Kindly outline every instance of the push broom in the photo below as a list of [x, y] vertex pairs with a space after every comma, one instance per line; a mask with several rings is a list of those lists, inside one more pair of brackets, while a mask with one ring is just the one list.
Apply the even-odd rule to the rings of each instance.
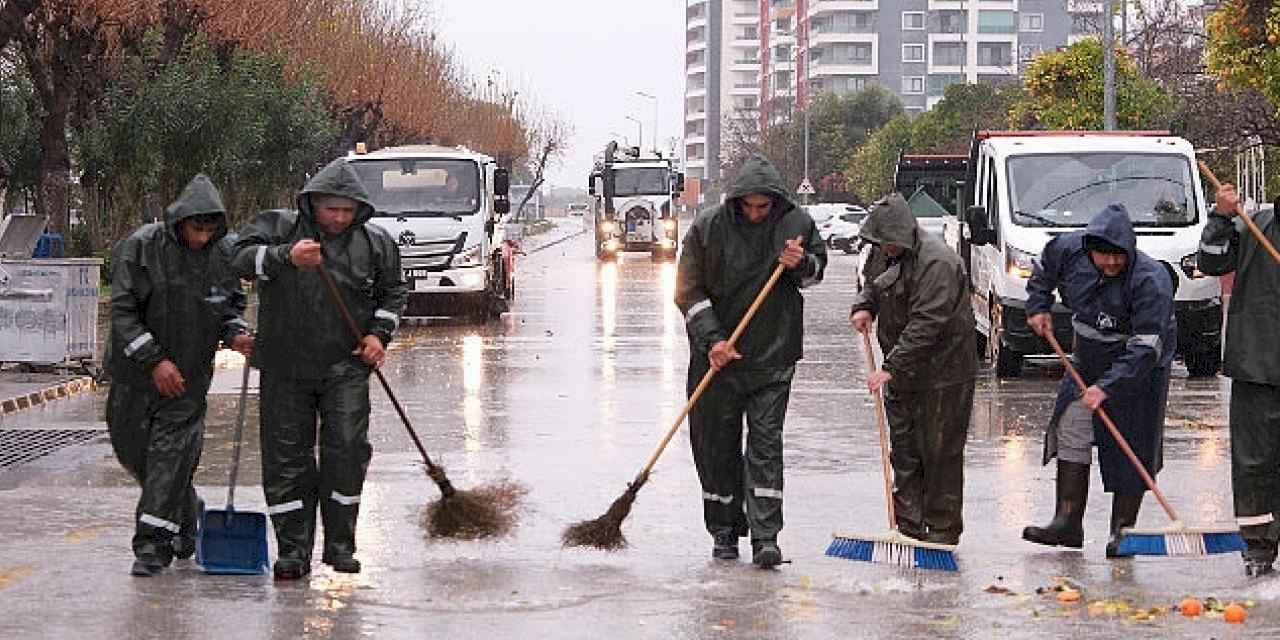
[[[639, 491], [649, 479], [651, 470], [697, 401], [712, 381], [717, 369], [711, 368], [706, 373], [646, 463], [621, 495], [613, 502], [605, 513], [596, 519], [581, 521], [568, 526], [562, 533], [562, 543], [564, 547], [588, 546], [611, 551], [626, 548], [627, 542], [621, 530], [621, 524], [628, 516]], [[726, 342], [732, 348], [785, 270], [785, 265], [778, 264]]]
[[[907, 536], [898, 531], [893, 496], [893, 482], [889, 456], [889, 439], [882, 395], [879, 389], [873, 393], [876, 406], [876, 413], [889, 528], [886, 534], [868, 536], [836, 533], [825, 554], [832, 557], [912, 568], [951, 571], [958, 571], [954, 553], [956, 546], [924, 542]], [[878, 370], [869, 333], [863, 330], [862, 335], [869, 373]]]
[[[1104, 409], [1100, 407], [1095, 411], [1110, 434], [1157, 500], [1171, 521], [1170, 527], [1159, 529], [1146, 529], [1128, 528], [1120, 530], [1121, 539], [1116, 551], [1119, 556], [1143, 555], [1154, 556], [1197, 556], [1244, 551], [1245, 544], [1236, 525], [1217, 525], [1205, 527], [1190, 527], [1185, 525]], [[1044, 336], [1082, 393], [1086, 392], [1087, 386], [1051, 332], [1046, 332]]]
[[[373, 367], [373, 371], [394, 407], [424, 462], [427, 474], [440, 490], [442, 498], [428, 505], [424, 522], [430, 536], [464, 539], [475, 539], [503, 535], [511, 529], [515, 521], [514, 511], [525, 488], [513, 483], [505, 482], [485, 486], [472, 490], [458, 490], [451, 483], [442, 467], [433, 463], [405, 412], [380, 369]], [[322, 264], [317, 268], [336, 306], [357, 343], [365, 337], [351, 314], [327, 268]]]

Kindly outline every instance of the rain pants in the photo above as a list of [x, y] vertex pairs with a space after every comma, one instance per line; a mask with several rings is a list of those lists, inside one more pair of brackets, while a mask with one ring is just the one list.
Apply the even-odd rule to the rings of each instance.
[[[908, 535], [946, 544], [957, 544], [963, 529], [963, 455], [971, 418], [976, 371], [975, 330], [968, 277], [959, 256], [934, 237], [921, 231], [905, 200], [895, 193], [877, 203], [860, 228], [860, 236], [871, 245], [863, 280], [869, 284], [856, 297], [851, 311], [869, 310], [877, 321], [877, 339], [885, 356], [881, 367], [892, 376], [883, 393], [890, 432], [895, 511], [899, 529]], [[906, 249], [902, 255], [891, 259], [882, 249], [888, 243]]]
[[[1243, 536], [1251, 548], [1264, 548], [1273, 559], [1280, 536], [1280, 368], [1280, 274], [1280, 268], [1238, 220], [1229, 219], [1214, 212], [1210, 215], [1202, 236], [1198, 260], [1199, 270], [1212, 275], [1236, 274], [1228, 312], [1223, 373], [1232, 378], [1229, 427], [1231, 436], [1232, 473], [1235, 513]], [[1280, 245], [1280, 224], [1276, 223], [1274, 210], [1259, 212], [1253, 219], [1273, 245]]]
[[[323, 242], [324, 262], [351, 314], [364, 333], [378, 336], [388, 346], [406, 302], [408, 287], [403, 277], [398, 248], [389, 233], [368, 222], [374, 212], [363, 184], [343, 158], [324, 167], [297, 196], [297, 211], [271, 210], [259, 214], [240, 234], [234, 263], [239, 274], [258, 279], [260, 302], [255, 358], [261, 371], [260, 433], [265, 497], [277, 537], [279, 558], [309, 563], [314, 545], [316, 507], [320, 509], [325, 531], [325, 555], [354, 555], [356, 524], [364, 481], [372, 450], [368, 437], [370, 368], [351, 352], [358, 346], [317, 270], [296, 269], [288, 259], [293, 244], [306, 238]], [[359, 209], [352, 225], [337, 237], [326, 237], [315, 221], [312, 194], [336, 194], [356, 201]]]
[[[710, 367], [707, 355], [714, 344], [727, 339], [774, 270], [786, 240], [802, 237], [807, 259], [795, 269], [786, 271], [735, 345], [743, 357], [719, 371], [689, 415], [693, 453], [701, 485], [706, 529], [712, 534], [750, 535], [754, 541], [774, 541], [783, 526], [783, 427], [795, 363], [803, 356], [803, 299], [800, 289], [821, 281], [826, 262], [826, 251], [813, 220], [793, 203], [779, 173], [766, 159], [757, 155], [746, 162], [725, 203], [702, 211], [687, 231], [678, 264], [675, 302], [685, 316], [690, 349], [687, 390], [690, 395]], [[768, 195], [774, 202], [768, 218], [754, 225], [740, 213], [739, 201], [749, 194]], [[745, 452], [743, 446], [743, 419], [747, 427]]]
[[[1051, 310], [1055, 289], [1071, 313], [1075, 338], [1072, 361], [1087, 385], [1096, 385], [1109, 396], [1103, 407], [1153, 478], [1162, 467], [1163, 429], [1171, 363], [1176, 350], [1177, 329], [1174, 316], [1173, 285], [1168, 269], [1136, 248], [1136, 236], [1127, 211], [1120, 205], [1111, 205], [1092, 218], [1085, 230], [1056, 236], [1046, 245], [1028, 283], [1028, 316]], [[1095, 413], [1093, 442], [1096, 447], [1105, 491], [1125, 495], [1141, 495], [1147, 487]], [[1084, 244], [1089, 235], [1126, 250], [1128, 257], [1127, 269], [1119, 277], [1107, 278], [1094, 265]], [[1074, 380], [1064, 372], [1045, 442], [1044, 464], [1057, 456], [1057, 426], [1070, 404], [1082, 396]]]
[[[220, 341], [229, 347], [234, 337], [249, 330], [242, 316], [246, 301], [240, 283], [230, 266], [231, 243], [225, 236], [225, 211], [218, 192], [206, 176], [196, 176], [166, 211], [164, 221], [143, 226], [116, 246], [112, 260], [111, 324], [106, 360], [112, 378], [106, 411], [111, 442], [118, 460], [143, 488], [137, 505], [133, 548], [137, 556], [152, 556], [166, 563], [172, 556], [172, 536], [194, 537], [197, 498], [191, 481], [201, 454], [207, 393], [213, 373], [213, 358]], [[200, 251], [191, 251], [181, 242], [178, 227], [188, 217], [213, 213], [224, 214], [223, 229]], [[153, 368], [166, 359], [173, 362], [185, 380], [185, 394], [172, 399], [161, 396], [150, 379]]]

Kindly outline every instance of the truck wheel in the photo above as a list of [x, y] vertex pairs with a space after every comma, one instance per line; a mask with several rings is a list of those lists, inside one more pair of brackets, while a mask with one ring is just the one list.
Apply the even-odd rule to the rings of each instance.
[[993, 357], [997, 378], [1016, 378], [1021, 376], [1023, 361], [1023, 355], [1000, 345], [1000, 341], [996, 339], [993, 343], [996, 352]]
[[979, 331], [975, 329], [976, 356], [979, 362], [984, 361], [987, 355], [988, 341], [986, 336]]
[[1215, 349], [1200, 350], [1202, 351], [1188, 352], [1184, 357], [1185, 363], [1190, 377], [1211, 377], [1217, 374], [1220, 367], [1221, 359], [1219, 351]]

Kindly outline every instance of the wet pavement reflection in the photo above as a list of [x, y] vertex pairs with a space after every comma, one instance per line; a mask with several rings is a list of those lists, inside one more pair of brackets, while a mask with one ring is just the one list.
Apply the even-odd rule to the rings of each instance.
[[[218, 634], [229, 638], [492, 637], [624, 638], [781, 637], [953, 638], [1038, 637], [1069, 633], [1094, 637], [1265, 637], [1280, 634], [1280, 581], [1244, 579], [1239, 558], [1103, 560], [1109, 506], [1095, 471], [1083, 552], [1049, 550], [1019, 540], [1021, 528], [1052, 516], [1053, 466], [1041, 467], [1041, 438], [1061, 370], [1048, 360], [1031, 361], [1022, 379], [998, 382], [988, 367], [982, 368], [967, 455], [966, 522], [957, 575], [920, 573], [823, 557], [833, 531], [877, 534], [886, 528], [875, 427], [859, 345], [847, 322], [853, 279], [851, 257], [834, 255], [824, 283], [806, 293], [806, 358], [798, 368], [786, 426], [786, 525], [779, 543], [790, 562], [777, 571], [757, 571], [747, 563], [713, 563], [686, 433], [682, 429], [659, 462], [624, 528], [633, 547], [618, 553], [560, 549], [558, 537], [564, 524], [601, 513], [637, 471], [683, 404], [688, 352], [682, 317], [674, 306], [675, 267], [636, 253], [617, 263], [596, 263], [583, 236], [525, 258], [514, 309], [486, 327], [436, 320], [400, 329], [384, 371], [430, 453], [462, 488], [498, 479], [515, 479], [531, 488], [515, 534], [496, 542], [429, 542], [418, 525], [422, 506], [437, 496], [393, 407], [373, 385], [372, 460], [357, 539], [365, 573], [348, 577], [319, 566], [306, 584], [273, 585], [267, 578], [208, 577], [186, 562], [156, 580], [131, 579], [127, 574], [134, 489], [102, 440], [0, 475], [0, 507], [13, 516], [0, 526], [0, 598], [6, 603], [0, 633], [7, 637], [182, 637]], [[1172, 384], [1162, 485], [1188, 523], [1231, 519], [1225, 379], [1189, 380], [1180, 367]], [[223, 500], [241, 367], [238, 355], [220, 354], [198, 486], [212, 507]], [[1137, 607], [1167, 606], [1187, 595], [1258, 601], [1244, 627], [1166, 615], [1141, 623], [1124, 614], [1088, 615], [1088, 601], [1127, 598]], [[68, 400], [0, 421], [0, 428], [100, 421], [103, 395]], [[256, 381], [251, 392], [239, 501], [244, 509], [260, 509]], [[1034, 592], [1065, 575], [1085, 589], [1084, 604], [1068, 607]], [[1166, 519], [1149, 497], [1139, 524], [1160, 527]], [[55, 618], [44, 612], [50, 601], [76, 604]], [[985, 593], [990, 584], [1009, 589], [1014, 595]]]

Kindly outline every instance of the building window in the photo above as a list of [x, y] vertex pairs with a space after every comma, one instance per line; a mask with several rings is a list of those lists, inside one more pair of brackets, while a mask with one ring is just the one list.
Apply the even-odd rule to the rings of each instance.
[[758, 28], [755, 26], [748, 26], [743, 28], [742, 35], [742, 39], [747, 40], [758, 40], [759, 38]]
[[874, 76], [836, 76], [830, 78], [830, 85], [828, 88], [833, 92], [837, 94], [843, 95], [860, 92], [874, 85]]
[[778, 18], [775, 22], [775, 30], [781, 33], [789, 33], [791, 30], [791, 21], [790, 17], [784, 17], [782, 18]]
[[854, 44], [837, 44], [831, 45], [829, 59], [824, 61], [833, 64], [850, 64], [869, 65], [872, 61], [873, 46], [869, 43], [856, 43]]
[[1011, 43], [984, 43], [980, 42], [977, 46], [978, 62], [978, 66], [995, 67], [1009, 67], [1013, 65], [1012, 54], [1012, 47]]
[[790, 46], [785, 45], [776, 47], [775, 52], [775, 58], [777, 62], [790, 62], [792, 59], [792, 49]]
[[965, 82], [965, 76], [961, 74], [934, 74], [929, 76], [928, 81], [928, 95], [934, 97], [940, 96], [944, 95], [947, 87], [953, 84], [960, 84]]
[[1019, 47], [1019, 60], [1025, 62], [1029, 62], [1042, 52], [1042, 47], [1038, 44], [1021, 44]]
[[902, 47], [902, 62], [925, 62], [925, 44], [904, 44]]
[[978, 33], [1015, 33], [1017, 30], [1017, 23], [1014, 11], [994, 10], [979, 10]]
[[924, 93], [925, 83], [925, 78], [922, 76], [904, 76], [902, 79], [902, 94], [907, 95], [915, 95]]
[[1019, 15], [1019, 31], [1026, 32], [1039, 32], [1043, 31], [1043, 14], [1037, 13], [1023, 13]]
[[791, 76], [789, 72], [783, 72], [774, 74], [774, 88], [780, 90], [787, 90], [791, 88]]
[[938, 20], [938, 31], [942, 33], [963, 33], [967, 32], [967, 16], [965, 11], [946, 10], [937, 12]]
[[925, 16], [924, 12], [902, 12], [902, 30], [923, 30], [925, 27]]
[[932, 65], [939, 66], [958, 67], [964, 65], [966, 54], [966, 44], [962, 42], [934, 42]]

